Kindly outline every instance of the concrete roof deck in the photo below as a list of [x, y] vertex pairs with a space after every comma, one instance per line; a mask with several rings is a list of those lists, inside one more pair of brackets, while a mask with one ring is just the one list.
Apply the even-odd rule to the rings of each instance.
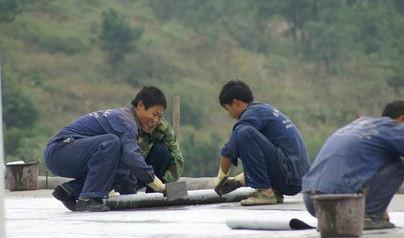
[[[314, 218], [309, 215], [305, 210], [301, 194], [284, 198], [286, 203], [268, 206], [242, 207], [239, 203], [226, 203], [192, 206], [179, 206], [152, 208], [145, 208], [133, 210], [114, 211], [103, 213], [79, 212], [70, 212], [58, 201], [51, 196], [52, 190], [34, 190], [36, 191], [13, 192], [6, 192], [5, 206], [6, 210], [6, 229], [7, 237], [70, 237], [74, 238], [89, 237], [118, 237], [122, 238], [131, 237], [244, 237], [321, 237], [315, 229], [294, 231], [231, 230], [225, 223], [228, 218], [240, 217], [260, 219], [270, 216], [281, 218], [293, 216], [312, 222]], [[364, 232], [364, 237], [404, 237], [404, 194], [397, 194], [394, 198], [388, 209], [391, 217], [391, 221], [402, 228], [388, 230], [368, 231]]]

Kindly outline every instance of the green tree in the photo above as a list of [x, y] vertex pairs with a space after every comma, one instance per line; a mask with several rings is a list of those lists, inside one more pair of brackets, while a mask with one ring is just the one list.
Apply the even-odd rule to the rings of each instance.
[[[40, 158], [41, 154], [43, 140], [39, 141], [37, 138], [40, 133], [34, 129], [39, 117], [39, 109], [33, 97], [23, 87], [18, 84], [16, 75], [12, 73], [8, 64], [6, 64], [2, 72], [4, 77], [2, 77], [3, 114], [5, 134], [5, 138], [4, 140], [5, 144], [6, 160], [15, 160], [19, 159], [28, 160], [36, 159]], [[34, 152], [36, 156], [32, 156]]]
[[29, 128], [33, 126], [36, 122], [38, 120], [39, 114], [38, 106], [36, 105], [35, 101], [32, 96], [20, 86], [18, 84], [14, 76], [8, 73], [8, 67], [5, 67], [3, 73], [4, 71], [3, 84], [3, 114], [4, 122], [7, 128], [15, 127], [22, 128]]
[[21, 12], [23, 7], [26, 2], [26, 0], [0, 0], [0, 23], [8, 22], [13, 20], [16, 14], [20, 13]]
[[123, 15], [118, 14], [118, 12], [112, 9], [108, 10], [103, 12], [102, 15], [102, 30], [99, 36], [100, 43], [100, 47], [108, 53], [108, 57], [107, 61], [113, 65], [116, 65], [123, 61], [126, 55], [130, 52], [137, 48], [135, 42], [141, 37], [143, 32], [143, 28], [139, 27], [131, 27]]
[[[289, 24], [289, 30], [292, 35], [294, 40], [297, 41], [305, 40], [307, 36], [305, 33], [305, 27], [308, 21], [309, 21], [315, 17], [318, 11], [317, 0], [287, 0], [283, 1], [271, 1], [265, 4], [273, 11], [269, 11], [270, 13], [274, 12], [279, 14], [284, 17], [284, 18]], [[325, 1], [321, 0], [319, 1]]]
[[207, 139], [202, 139], [197, 136], [200, 132], [195, 131], [195, 129], [191, 127], [192, 128], [185, 128], [182, 132], [182, 136], [181, 145], [185, 160], [184, 176], [198, 177], [205, 176], [214, 176], [217, 171], [218, 166], [219, 162], [218, 161], [221, 143], [221, 138], [216, 132], [212, 132]]

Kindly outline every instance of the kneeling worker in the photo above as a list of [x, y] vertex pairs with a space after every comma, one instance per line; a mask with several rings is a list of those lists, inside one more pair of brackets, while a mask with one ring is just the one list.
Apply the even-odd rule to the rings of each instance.
[[[302, 137], [299, 131], [291, 120], [277, 109], [267, 104], [253, 102], [253, 95], [248, 85], [241, 80], [227, 82], [223, 87], [219, 96], [220, 105], [228, 111], [230, 116], [238, 121], [234, 126], [230, 137], [221, 152], [220, 166], [219, 171], [214, 183], [214, 189], [220, 195], [227, 193], [243, 185], [258, 189], [249, 198], [241, 201], [241, 205], [247, 206], [254, 205], [274, 204], [283, 202], [283, 195], [294, 195], [301, 191], [301, 180], [303, 176], [309, 169], [308, 153]], [[243, 163], [244, 173], [232, 178], [228, 178], [231, 164], [237, 166], [239, 158]]]

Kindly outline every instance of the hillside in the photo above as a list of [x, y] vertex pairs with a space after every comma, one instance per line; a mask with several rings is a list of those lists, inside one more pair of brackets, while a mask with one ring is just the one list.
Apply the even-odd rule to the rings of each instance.
[[[221, 87], [226, 81], [238, 78], [248, 83], [254, 92], [256, 100], [272, 104], [290, 117], [302, 132], [310, 151], [310, 157], [314, 158], [325, 139], [337, 128], [354, 119], [357, 113], [377, 117], [386, 103], [394, 99], [402, 99], [404, 94], [403, 66], [404, 61], [403, 4], [399, 1], [318, 1], [314, 0], [296, 1], [207, 1], [153, 0], [149, 1], [65, 0], [16, 1], [0, 0], [0, 54], [2, 66], [6, 161], [42, 159], [42, 152], [48, 138], [58, 129], [82, 114], [104, 108], [127, 106], [140, 87], [147, 84], [160, 87], [169, 99], [175, 94], [181, 97], [181, 141], [186, 161], [185, 176], [213, 176], [216, 171], [218, 153], [234, 123], [220, 106], [217, 97]], [[170, 119], [171, 107], [165, 115]]]

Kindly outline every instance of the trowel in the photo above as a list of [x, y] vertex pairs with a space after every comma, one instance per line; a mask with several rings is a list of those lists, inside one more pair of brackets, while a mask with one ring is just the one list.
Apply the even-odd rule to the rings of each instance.
[[163, 193], [163, 194], [165, 198], [166, 196], [168, 201], [172, 201], [181, 198], [186, 197], [188, 194], [185, 181], [177, 181], [179, 182], [174, 182], [165, 184], [166, 188], [166, 189]]

